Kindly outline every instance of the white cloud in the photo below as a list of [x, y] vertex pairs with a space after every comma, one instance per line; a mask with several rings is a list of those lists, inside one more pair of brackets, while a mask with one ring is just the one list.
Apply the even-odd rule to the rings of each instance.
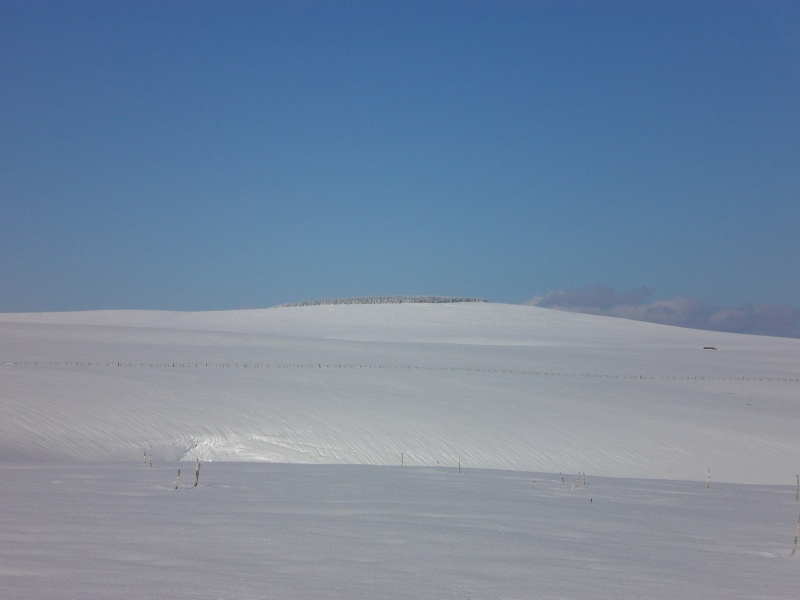
[[574, 290], [556, 291], [534, 297], [524, 304], [556, 309], [564, 311], [603, 315], [663, 324], [709, 330], [791, 337], [800, 337], [800, 311], [791, 307], [771, 305], [749, 305], [737, 308], [714, 307], [690, 296], [680, 296], [664, 300], [651, 300], [652, 291], [645, 287], [638, 287], [618, 294], [608, 285], [596, 285]]

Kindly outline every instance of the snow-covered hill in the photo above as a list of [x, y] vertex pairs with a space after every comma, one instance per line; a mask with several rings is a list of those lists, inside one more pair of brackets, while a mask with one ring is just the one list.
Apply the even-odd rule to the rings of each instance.
[[[797, 586], [793, 539], [797, 529], [800, 411], [800, 341], [694, 331], [530, 307], [477, 303], [307, 306], [217, 313], [109, 312], [0, 315], [0, 597], [19, 600], [47, 598], [257, 598], [326, 599], [649, 598], [775, 598]], [[204, 461], [197, 487], [193, 466], [177, 459]], [[208, 463], [211, 459], [283, 464]]]
[[307, 306], [205, 313], [126, 311], [38, 314], [0, 314], [0, 461], [140, 460], [145, 450], [161, 461], [183, 459], [372, 464], [442, 465], [552, 472], [584, 472], [603, 476], [705, 480], [710, 468], [713, 480], [746, 483], [791, 483], [800, 461], [800, 341], [699, 331], [529, 307], [484, 303]]

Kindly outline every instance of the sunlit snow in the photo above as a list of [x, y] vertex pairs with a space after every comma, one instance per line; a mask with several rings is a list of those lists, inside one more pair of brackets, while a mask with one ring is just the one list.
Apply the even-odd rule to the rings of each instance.
[[[391, 598], [774, 598], [797, 586], [798, 559], [791, 554], [798, 514], [796, 475], [800, 470], [800, 341], [692, 330], [529, 307], [482, 303], [307, 306], [206, 313], [135, 311], [0, 315], [0, 597]], [[194, 464], [203, 463], [198, 486], [194, 487]]]

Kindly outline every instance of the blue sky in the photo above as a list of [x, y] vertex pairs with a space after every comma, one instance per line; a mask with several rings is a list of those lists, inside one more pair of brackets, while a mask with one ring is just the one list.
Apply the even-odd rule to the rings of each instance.
[[513, 304], [550, 292], [602, 285], [621, 291], [645, 286], [656, 298], [690, 296], [719, 307], [766, 303], [800, 308], [800, 9], [795, 2], [133, 2], [39, 2], [8, 0], [0, 4], [0, 304], [2, 312], [128, 308], [194, 310], [257, 307], [317, 298], [405, 294], [475, 296]]

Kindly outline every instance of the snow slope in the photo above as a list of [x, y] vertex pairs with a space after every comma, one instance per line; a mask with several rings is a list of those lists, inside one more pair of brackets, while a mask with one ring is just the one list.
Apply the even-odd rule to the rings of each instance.
[[0, 461], [81, 461], [140, 460], [145, 449], [160, 461], [182, 459], [399, 465], [454, 466], [546, 472], [584, 472], [602, 476], [705, 481], [709, 468], [715, 481], [746, 483], [792, 483], [800, 454], [800, 341], [700, 331], [523, 306], [469, 303], [314, 306], [199, 313], [128, 311], [40, 314], [0, 314]]

